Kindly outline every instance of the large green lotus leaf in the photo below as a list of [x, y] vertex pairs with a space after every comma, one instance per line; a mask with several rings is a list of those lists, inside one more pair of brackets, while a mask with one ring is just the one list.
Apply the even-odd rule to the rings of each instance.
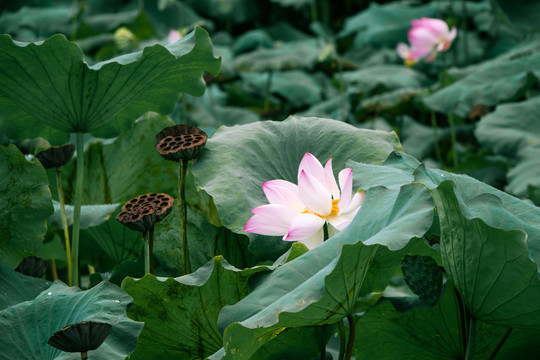
[[270, 92], [277, 94], [290, 103], [293, 108], [299, 108], [317, 103], [321, 101], [321, 95], [322, 91], [321, 86], [314, 78], [303, 71], [297, 70], [291, 70], [269, 74], [249, 73], [242, 73], [241, 76], [243, 81], [253, 87], [255, 93], [261, 94], [265, 94], [269, 76], [271, 76], [270, 85]]
[[148, 111], [155, 111], [164, 114], [172, 113], [181, 91], [197, 96], [202, 95], [206, 87], [201, 75], [205, 70], [215, 75], [219, 72], [220, 60], [213, 57], [211, 41], [206, 31], [198, 27], [189, 35], [167, 47], [156, 45], [135, 53], [125, 55], [90, 66], [85, 63], [82, 51], [62, 35], [56, 35], [43, 42], [27, 44], [13, 41], [8, 35], [0, 35], [0, 106], [3, 110], [0, 119], [0, 130], [9, 138], [32, 138], [40, 136], [47, 138], [51, 143], [64, 143], [71, 132], [88, 132], [99, 137], [115, 137], [134, 120]]
[[[460, 198], [459, 193], [454, 193], [452, 181], [445, 181], [432, 191], [433, 198], [438, 211], [441, 230], [441, 250], [444, 267], [461, 295], [472, 316], [481, 321], [514, 328], [540, 328], [540, 305], [537, 300], [540, 296], [540, 283], [537, 266], [528, 256], [527, 245], [527, 233], [521, 230], [505, 230], [489, 226], [482, 218], [473, 218], [465, 203]], [[489, 209], [498, 203], [494, 196], [483, 195], [476, 198], [477, 204]]]
[[421, 163], [411, 156], [401, 152], [393, 151], [388, 157], [383, 164], [368, 164], [356, 162], [351, 160], [347, 162], [347, 166], [353, 169], [353, 183], [355, 187], [366, 190], [372, 187], [381, 186], [394, 189], [398, 189], [403, 185], [410, 183], [414, 181], [414, 171]]
[[[113, 212], [117, 209], [120, 204], [87, 205], [81, 206], [80, 223], [80, 229], [97, 226], [108, 220]], [[57, 227], [62, 227], [62, 220], [61, 207], [59, 202], [53, 200], [54, 212], [49, 219], [50, 224]], [[73, 217], [74, 207], [71, 205], [65, 205], [65, 213], [68, 226], [71, 226], [73, 222]]]
[[537, 143], [535, 146], [526, 147], [518, 153], [518, 161], [516, 165], [507, 172], [508, 184], [504, 190], [521, 197], [526, 197], [529, 193], [529, 186], [540, 186], [540, 147]]
[[415, 172], [415, 181], [423, 184], [432, 189], [436, 188], [439, 184], [446, 180], [453, 180], [455, 184], [455, 190], [463, 204], [467, 204], [467, 212], [470, 218], [480, 218], [489, 226], [500, 229], [509, 230], [521, 230], [528, 234], [526, 240], [530, 258], [540, 266], [540, 209], [529, 202], [524, 201], [468, 176], [455, 174], [435, 169], [427, 169], [422, 163]]
[[251, 293], [235, 305], [227, 307], [221, 312], [219, 322], [220, 328], [225, 329], [224, 338], [224, 347], [229, 359], [248, 359], [263, 345], [285, 329], [290, 327], [315, 326], [334, 323], [341, 320], [348, 314], [354, 312], [356, 301], [379, 244], [393, 250], [398, 250], [406, 246], [410, 239], [423, 236], [432, 224], [433, 204], [429, 194], [422, 185], [408, 184], [397, 190], [380, 187], [369, 189], [366, 193], [366, 198], [357, 215], [349, 226], [325, 242], [299, 257], [256, 279]]
[[[297, 184], [298, 165], [306, 152], [310, 152], [324, 164], [331, 157], [335, 174], [345, 167], [345, 162], [350, 159], [366, 163], [381, 163], [392, 150], [399, 149], [399, 142], [394, 133], [359, 129], [345, 123], [329, 119], [297, 117], [292, 116], [282, 122], [267, 121], [231, 127], [223, 127], [209, 140], [198, 161], [193, 167], [193, 175], [200, 188], [210, 194], [213, 198], [223, 225], [235, 232], [242, 233], [245, 225], [251, 215], [250, 211], [257, 206], [267, 203], [262, 187], [263, 182], [275, 179], [283, 179]], [[276, 237], [256, 236], [250, 235], [252, 249], [256, 255], [276, 258], [286, 250], [287, 244]]]
[[359, 70], [343, 72], [343, 78], [345, 82], [354, 86], [363, 93], [368, 93], [381, 86], [387, 89], [392, 90], [403, 88], [417, 88], [421, 87], [427, 83], [427, 77], [421, 73], [408, 67], [395, 65], [374, 65]]
[[[356, 326], [357, 330], [353, 355], [358, 359], [388, 359], [397, 358], [405, 360], [451, 360], [464, 358], [465, 352], [460, 335], [459, 306], [452, 283], [447, 281], [443, 296], [436, 306], [419, 308], [406, 312], [398, 312], [389, 301], [385, 301], [368, 310], [366, 314], [358, 319]], [[514, 329], [496, 359], [537, 359], [540, 352], [536, 344], [539, 331]], [[480, 322], [477, 326], [477, 333], [474, 358], [487, 360], [506, 330], [505, 328]]]
[[48, 339], [58, 330], [64, 327], [78, 322], [87, 321], [105, 322], [112, 325], [112, 330], [105, 342], [96, 350], [88, 352], [89, 359], [124, 359], [132, 352], [136, 345], [138, 336], [142, 330], [143, 324], [130, 320], [126, 315], [126, 309], [132, 304], [132, 299], [118, 287], [108, 282], [103, 282], [90, 290], [82, 291], [75, 287], [70, 287], [59, 281], [57, 281], [31, 301], [23, 302], [0, 311], [0, 326], [3, 331], [3, 335], [0, 339], [0, 359], [4, 360], [13, 359], [80, 359], [80, 353], [65, 353], [47, 344]]
[[536, 83], [540, 73], [540, 55], [537, 51], [520, 57], [511, 58], [504, 61], [487, 62], [479, 66], [470, 74], [464, 78], [426, 97], [424, 102], [430, 109], [448, 114], [455, 114], [465, 118], [476, 104], [482, 104], [486, 106], [493, 106], [503, 101], [509, 101], [522, 95], [532, 84]]
[[[178, 164], [174, 162], [163, 159], [155, 149], [155, 135], [164, 128], [175, 124], [172, 120], [154, 113], [147, 113], [143, 118], [136, 122], [130, 130], [126, 131], [111, 143], [107, 144], [100, 142], [91, 143], [85, 151], [85, 175], [86, 179], [83, 191], [83, 203], [98, 204], [123, 203], [138, 195], [154, 192], [168, 193], [173, 196], [177, 191]], [[76, 162], [71, 162], [63, 167], [64, 190], [67, 202], [71, 201], [72, 190], [75, 186], [76, 170]], [[56, 179], [49, 178], [52, 183], [56, 184]]]
[[24, 275], [8, 268], [4, 264], [0, 263], [0, 311], [5, 309], [13, 305], [26, 301], [32, 300], [44, 290], [51, 286], [51, 282], [42, 279]]
[[50, 36], [56, 33], [70, 34], [72, 30], [72, 24], [73, 8], [70, 4], [65, 5], [59, 4], [57, 5], [50, 5], [46, 7], [23, 7], [17, 11], [12, 13], [4, 12], [0, 18], [0, 33], [5, 34], [10, 34], [20, 41], [33, 41], [37, 39]]
[[90, 243], [96, 244], [113, 260], [115, 264], [119, 264], [125, 261], [136, 259], [143, 245], [142, 237], [141, 233], [130, 229], [116, 220], [116, 215], [122, 210], [118, 209], [111, 216], [108, 220], [98, 226], [88, 228], [81, 231], [81, 238], [86, 240]]
[[299, 41], [282, 43], [280, 46], [270, 49], [264, 48], [260, 48], [251, 52], [236, 57], [234, 61], [234, 68], [240, 71], [261, 72], [278, 71], [300, 69], [311, 69], [316, 62], [323, 45], [317, 39], [308, 39]]
[[495, 111], [483, 117], [478, 124], [475, 133], [476, 137], [482, 145], [496, 153], [512, 157], [516, 156], [518, 151], [531, 144], [535, 144], [540, 142], [540, 123], [537, 121], [540, 116], [540, 95], [528, 100], [517, 103], [503, 104], [498, 106]]
[[[222, 255], [232, 265], [238, 268], [244, 268], [254, 266], [258, 260], [248, 250], [249, 241], [246, 236], [234, 233], [223, 227], [216, 227], [208, 222], [204, 215], [198, 212], [192, 207], [188, 205], [187, 218], [187, 236], [191, 270], [193, 271], [206, 264], [215, 256]], [[178, 276], [182, 273], [182, 251], [181, 236], [182, 232], [180, 224], [178, 204], [176, 201], [171, 212], [163, 221], [156, 224], [153, 253], [160, 265], [163, 275]]]
[[22, 259], [30, 255], [40, 248], [47, 229], [47, 220], [54, 211], [45, 171], [38, 161], [31, 162], [27, 161], [14, 144], [7, 147], [0, 146], [0, 219], [0, 261], [11, 268], [15, 268]]
[[361, 47], [370, 44], [381, 46], [394, 46], [400, 41], [406, 42], [407, 38], [407, 32], [411, 27], [411, 21], [423, 17], [435, 17], [436, 13], [435, 7], [431, 4], [417, 7], [405, 6], [398, 4], [393, 4], [379, 5], [375, 3], [371, 3], [367, 9], [346, 19], [343, 29], [339, 35], [341, 37], [357, 33], [354, 42], [354, 47]]
[[266, 267], [239, 270], [228, 264], [222, 257], [218, 256], [194, 273], [176, 278], [163, 278], [147, 275], [141, 279], [125, 278], [121, 287], [134, 298], [135, 302], [127, 314], [133, 319], [146, 322], [131, 359], [169, 358], [194, 359], [204, 359], [219, 350], [223, 345], [222, 336], [217, 327], [218, 314], [224, 306], [233, 304], [248, 294], [250, 290], [247, 281], [252, 274], [266, 270]]

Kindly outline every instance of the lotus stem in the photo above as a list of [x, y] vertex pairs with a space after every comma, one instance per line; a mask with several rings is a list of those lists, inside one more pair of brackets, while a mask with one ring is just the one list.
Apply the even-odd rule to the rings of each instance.
[[191, 270], [190, 271], [189, 253], [187, 239], [187, 206], [185, 200], [185, 179], [187, 171], [188, 161], [181, 159], [179, 162], [179, 178], [178, 183], [179, 205], [179, 213], [181, 225], [182, 237], [182, 275], [190, 274]]
[[453, 166], [456, 167], [458, 166], [458, 159], [456, 145], [457, 144], [456, 137], [456, 132], [454, 122], [454, 118], [453, 114], [449, 114], [448, 117], [451, 135], [452, 149], [452, 154]]
[[311, 19], [313, 23], [318, 21], [318, 13], [317, 4], [317, 0], [312, 0], [311, 5]]
[[69, 232], [65, 210], [65, 203], [62, 186], [61, 177], [61, 167], [57, 167], [57, 188], [60, 204], [62, 220], [62, 223], [64, 231], [65, 242], [67, 258], [68, 268], [67, 267], [68, 273], [68, 285], [72, 287], [72, 273], [71, 250], [70, 239]]
[[344, 360], [344, 359], [346, 348], [347, 343], [344, 324], [343, 320], [338, 321], [338, 329], [340, 340], [340, 348], [339, 353], [338, 360]]
[[151, 274], [155, 275], [155, 271], [153, 267], [153, 263], [152, 259], [153, 253], [154, 231], [154, 226], [152, 226], [149, 231], [148, 236], [148, 242], [149, 262], [149, 269]]
[[81, 352], [81, 360], [85, 360], [88, 359], [87, 352]]
[[73, 237], [71, 257], [72, 267], [72, 277], [73, 285], [79, 286], [79, 260], [78, 262], [79, 253], [80, 217], [81, 211], [82, 197], [84, 178], [84, 151], [83, 132], [76, 132], [76, 139], [77, 162], [76, 169], [76, 182], [74, 202], [74, 211], [73, 228], [72, 233]]
[[349, 335], [346, 352], [345, 356], [345, 360], [350, 360], [352, 356], [352, 352], [353, 350], [356, 331], [356, 325], [354, 320], [354, 316], [352, 314], [348, 314], [347, 317], [348, 322], [349, 326]]
[[431, 122], [433, 130], [435, 147], [437, 160], [441, 165], [442, 163], [442, 159], [439, 144], [438, 133], [438, 129], [436, 119], [436, 115], [434, 111], [431, 111]]
[[468, 46], [467, 27], [467, 19], [468, 15], [466, 2], [467, 1], [463, 0], [461, 1], [462, 5], [462, 13], [463, 19], [462, 17], [463, 33], [462, 35], [463, 39], [463, 44], [464, 52], [465, 64], [469, 64], [469, 55]]
[[339, 90], [340, 96], [340, 120], [344, 122], [346, 117], [345, 112], [345, 87], [343, 73], [343, 65], [341, 59], [339, 59], [336, 55], [336, 58], [340, 80]]
[[468, 340], [467, 349], [465, 360], [471, 360], [473, 359], [475, 347], [476, 331], [477, 319], [472, 316], [471, 315], [469, 330], [469, 336]]
[[144, 253], [144, 258], [145, 274], [149, 274], [151, 270], [151, 262], [150, 243], [148, 233], [149, 232], [143, 232]]
[[[51, 259], [50, 260], [51, 267], [51, 271], [53, 279], [53, 280], [57, 280], [59, 279], [57, 271], [56, 263], [54, 258], [53, 258]], [[70, 258], [69, 255], [67, 256], [68, 260]]]
[[489, 358], [489, 360], [494, 360], [496, 356], [506, 341], [510, 335], [513, 329], [512, 328], [508, 328], [499, 341], [493, 351]]
[[264, 104], [263, 111], [266, 112], [269, 110], [270, 106], [270, 101], [271, 87], [272, 83], [273, 71], [269, 71], [268, 74], [266, 86], [265, 95], [265, 100]]

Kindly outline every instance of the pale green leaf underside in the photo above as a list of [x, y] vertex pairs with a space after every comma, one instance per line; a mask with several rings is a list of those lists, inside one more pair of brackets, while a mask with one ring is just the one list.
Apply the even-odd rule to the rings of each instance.
[[43, 42], [26, 44], [13, 41], [8, 35], [0, 35], [0, 107], [4, 110], [0, 116], [0, 129], [10, 138], [29, 138], [43, 136], [53, 143], [65, 141], [69, 132], [88, 132], [99, 137], [114, 137], [130, 123], [149, 110], [165, 114], [172, 112], [181, 92], [201, 96], [206, 88], [201, 75], [205, 70], [215, 75], [219, 72], [220, 60], [213, 57], [211, 40], [204, 29], [197, 27], [195, 31], [180, 41], [167, 47], [155, 45], [136, 53], [124, 55], [90, 67], [84, 61], [84, 55], [78, 46], [70, 42], [62, 35], [56, 35]]
[[143, 324], [134, 322], [126, 317], [126, 309], [132, 303], [132, 299], [119, 288], [109, 282], [103, 282], [86, 292], [74, 287], [69, 287], [60, 281], [56, 281], [33, 300], [20, 303], [0, 311], [0, 326], [2, 333], [0, 340], [0, 360], [23, 359], [65, 360], [70, 359], [80, 359], [80, 353], [65, 353], [47, 344], [48, 339], [58, 330], [68, 325], [83, 321], [91, 321], [104, 322], [112, 325], [112, 330], [107, 339], [97, 350], [89, 352], [89, 358], [119, 360], [125, 358], [134, 348]]

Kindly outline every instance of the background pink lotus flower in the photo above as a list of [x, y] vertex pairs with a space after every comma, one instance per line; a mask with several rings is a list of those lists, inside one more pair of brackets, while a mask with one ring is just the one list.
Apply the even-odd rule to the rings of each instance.
[[329, 159], [324, 168], [318, 160], [311, 153], [306, 153], [299, 166], [298, 175], [298, 185], [284, 180], [273, 180], [263, 183], [263, 190], [270, 203], [255, 208], [251, 211], [253, 215], [244, 227], [244, 231], [265, 235], [276, 236], [283, 236], [284, 241], [299, 241], [311, 249], [323, 242], [324, 238], [323, 226], [328, 223], [328, 231], [330, 236], [344, 229], [352, 220], [362, 205], [365, 195], [363, 191], [352, 194], [352, 169], [348, 168], [341, 170], [338, 176], [339, 189], [335, 179], [332, 168], [332, 159]]
[[169, 44], [173, 44], [174, 43], [182, 38], [182, 36], [180, 32], [175, 30], [170, 30], [168, 37], [168, 40]]
[[445, 51], [449, 48], [457, 33], [455, 26], [450, 31], [446, 22], [439, 19], [429, 18], [421, 18], [421, 20], [412, 20], [412, 29], [409, 30], [408, 37], [411, 47], [403, 43], [398, 43], [397, 50], [399, 56], [405, 59], [406, 65], [412, 65], [418, 60], [427, 56], [426, 63], [434, 60], [438, 52]]

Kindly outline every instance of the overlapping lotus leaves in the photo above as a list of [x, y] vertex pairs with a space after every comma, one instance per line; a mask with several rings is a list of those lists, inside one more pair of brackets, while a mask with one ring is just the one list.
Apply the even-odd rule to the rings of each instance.
[[115, 137], [134, 120], [148, 111], [155, 111], [164, 114], [172, 113], [181, 91], [197, 96], [202, 95], [206, 87], [201, 75], [205, 70], [215, 75], [219, 72], [220, 60], [213, 57], [211, 41], [206, 31], [196, 26], [194, 32], [168, 47], [157, 45], [90, 66], [85, 63], [82, 51], [62, 35], [55, 35], [44, 42], [27, 44], [13, 41], [8, 35], [0, 35], [0, 105], [4, 110], [0, 118], [0, 128], [5, 135], [12, 138], [32, 138], [40, 136], [47, 138], [51, 143], [65, 143], [70, 132], [88, 132], [98, 137]]
[[[448, 282], [440, 302], [435, 307], [425, 307], [405, 312], [398, 312], [389, 301], [385, 301], [370, 309], [357, 322], [357, 329], [355, 345], [353, 356], [358, 359], [380, 358], [385, 359], [397, 358], [405, 360], [429, 360], [436, 359], [445, 360], [462, 359], [465, 355], [465, 350], [462, 345], [459, 318], [459, 306], [452, 283]], [[540, 351], [535, 343], [539, 332], [528, 330], [514, 329], [496, 359], [535, 358], [539, 356]], [[474, 359], [488, 359], [498, 342], [505, 332], [506, 328], [483, 323], [479, 323], [477, 327], [477, 333]], [[381, 341], [386, 345], [381, 347]]]
[[51, 282], [42, 279], [24, 275], [20, 273], [10, 269], [0, 262], [0, 295], [0, 311], [22, 302], [32, 300], [44, 290], [51, 286]]
[[11, 268], [15, 268], [22, 259], [30, 255], [40, 248], [47, 229], [47, 220], [53, 212], [53, 205], [45, 171], [38, 161], [28, 162], [14, 144], [7, 147], [0, 146], [0, 173], [3, 177], [0, 181], [0, 261]]
[[[91, 143], [85, 152], [85, 173], [86, 179], [83, 190], [87, 204], [100, 204], [123, 203], [138, 195], [158, 190], [161, 192], [174, 194], [177, 190], [177, 179], [178, 165], [162, 159], [154, 148], [155, 134], [163, 128], [175, 124], [170, 118], [153, 113], [147, 113], [143, 118], [135, 123], [133, 127], [118, 137], [113, 143], [107, 144], [100, 142]], [[63, 169], [64, 189], [68, 189], [66, 193], [75, 187], [76, 167], [74, 162], [69, 162]], [[53, 184], [57, 183], [52, 173], [49, 181]], [[70, 203], [70, 198], [65, 200]], [[131, 181], [136, 178], [139, 181]]]
[[540, 209], [528, 202], [519, 199], [468, 176], [455, 174], [435, 169], [428, 169], [422, 164], [415, 170], [415, 181], [422, 183], [432, 190], [445, 180], [453, 180], [455, 184], [455, 192], [466, 210], [465, 215], [469, 218], [480, 218], [489, 226], [499, 229], [524, 231], [527, 235], [525, 239], [527, 247], [525, 252], [536, 264], [540, 266], [540, 222]]
[[[192, 206], [188, 205], [187, 210], [187, 236], [190, 242], [189, 247], [190, 263], [192, 267], [196, 269], [208, 263], [215, 255], [223, 255], [231, 265], [240, 268], [254, 266], [258, 259], [248, 251], [249, 240], [246, 236], [234, 233], [223, 227], [216, 227], [209, 223], [203, 214], [198, 213]], [[182, 231], [179, 219], [178, 203], [177, 202], [168, 217], [163, 220], [155, 230], [153, 253], [159, 263], [163, 273], [176, 276], [182, 274], [182, 254], [181, 235]]]
[[430, 4], [424, 6], [414, 7], [407, 7], [393, 4], [380, 5], [372, 2], [367, 9], [357, 14], [346, 19], [344, 27], [339, 36], [343, 37], [356, 33], [354, 42], [354, 46], [359, 47], [369, 44], [380, 46], [384, 45], [389, 46], [395, 46], [398, 41], [406, 41], [407, 30], [411, 28], [411, 21], [423, 17], [434, 17], [436, 13], [434, 6]]
[[279, 267], [267, 275], [263, 275], [257, 280], [251, 293], [235, 305], [225, 308], [220, 315], [219, 322], [220, 329], [225, 329], [224, 337], [227, 359], [249, 359], [259, 348], [286, 328], [293, 327], [312, 326], [335, 323], [354, 311], [355, 304], [365, 277], [379, 245], [395, 250], [402, 248], [413, 238], [423, 236], [431, 225], [433, 214], [433, 205], [431, 197], [424, 187], [418, 184], [408, 184], [397, 190], [380, 187], [372, 188], [366, 192], [366, 199], [352, 223], [342, 231], [309, 252]]
[[[83, 229], [100, 225], [109, 219], [112, 213], [117, 209], [120, 204], [116, 203], [117, 204], [85, 205], [81, 206], [80, 225], [81, 229]], [[61, 228], [62, 226], [62, 219], [60, 203], [54, 200], [53, 199], [54, 212], [49, 219], [49, 223], [54, 226]], [[73, 223], [73, 214], [74, 210], [72, 205], [65, 205], [65, 211], [68, 227]]]
[[297, 108], [317, 103], [321, 101], [321, 96], [322, 90], [321, 86], [313, 77], [302, 71], [298, 70], [292, 70], [288, 71], [283, 71], [272, 74], [244, 73], [241, 74], [243, 81], [253, 87], [255, 91], [264, 94], [268, 81], [268, 76], [271, 76], [271, 85], [270, 89], [271, 93], [277, 94], [293, 105]]
[[534, 186], [538, 187], [540, 184], [540, 144], [536, 144], [536, 145], [523, 148], [517, 155], [517, 164], [508, 171], [507, 176], [508, 184], [505, 189], [507, 191], [518, 196], [526, 198], [526, 197], [530, 196], [529, 189], [530, 186]]
[[343, 78], [346, 83], [354, 85], [363, 93], [368, 93], [380, 86], [390, 90], [406, 88], [418, 88], [427, 84], [428, 78], [422, 73], [413, 69], [401, 66], [388, 64], [384, 65], [373, 65], [359, 70], [343, 72]]
[[540, 96], [539, 96], [517, 103], [512, 103], [499, 105], [495, 111], [482, 118], [478, 124], [475, 131], [475, 135], [479, 142], [484, 146], [491, 150], [495, 153], [511, 157], [515, 157], [520, 150], [530, 145], [538, 144], [540, 141], [540, 122], [537, 121], [540, 117]]
[[[468, 309], [475, 318], [485, 322], [515, 328], [540, 328], [540, 305], [537, 300], [540, 296], [540, 282], [537, 265], [528, 257], [527, 234], [524, 230], [502, 230], [502, 221], [498, 220], [498, 227], [489, 226], [483, 218], [477, 218], [477, 213], [471, 211], [459, 192], [454, 192], [454, 181], [444, 181], [432, 191], [439, 216], [441, 228], [441, 252], [446, 271], [454, 283]], [[482, 194], [474, 199], [475, 205], [483, 207], [496, 213], [496, 204], [501, 201], [493, 195]]]
[[[308, 118], [292, 116], [282, 122], [267, 121], [231, 127], [223, 127], [209, 140], [198, 161], [193, 167], [193, 174], [199, 187], [212, 196], [223, 224], [234, 232], [241, 233], [251, 215], [250, 210], [268, 202], [261, 187], [264, 181], [282, 179], [297, 183], [298, 165], [306, 152], [310, 152], [324, 163], [331, 157], [336, 173], [345, 167], [345, 161], [350, 159], [366, 163], [382, 163], [390, 152], [400, 147], [395, 133], [359, 129], [339, 121], [317, 118]], [[258, 255], [277, 258], [289, 245], [277, 237], [257, 236], [250, 235], [252, 250]]]
[[462, 117], [466, 117], [475, 105], [480, 104], [490, 107], [504, 101], [508, 101], [523, 95], [540, 77], [540, 53], [532, 51], [523, 55], [501, 61], [486, 62], [477, 67], [468, 75], [462, 79], [428, 96], [424, 100], [425, 105], [433, 110], [447, 114], [455, 114]]
[[136, 349], [130, 359], [143, 359], [167, 357], [175, 357], [185, 359], [204, 359], [222, 348], [222, 336], [217, 327], [218, 314], [224, 306], [235, 303], [249, 293], [248, 279], [252, 274], [266, 270], [266, 266], [242, 270], [234, 268], [220, 256], [215, 258], [192, 274], [176, 278], [157, 278], [152, 275], [147, 275], [141, 279], [125, 278], [121, 287], [134, 298], [135, 303], [128, 312], [132, 319], [146, 322], [139, 339]]
[[17, 304], [0, 311], [0, 326], [3, 330], [3, 335], [0, 339], [0, 346], [3, 350], [0, 355], [0, 359], [16, 359], [37, 358], [50, 360], [73, 358], [53, 347], [47, 344], [48, 339], [58, 330], [66, 326], [83, 321], [90, 321], [104, 322], [112, 325], [111, 334], [99, 349], [89, 353], [89, 358], [110, 359], [124, 359], [132, 352], [136, 345], [138, 336], [144, 324], [135, 322], [127, 318], [125, 311], [132, 304], [132, 299], [118, 287], [107, 282], [103, 282], [86, 292], [74, 287], [69, 287], [61, 282], [57, 281], [32, 300]]
[[249, 53], [238, 56], [234, 61], [234, 65], [235, 69], [242, 71], [263, 72], [302, 69], [311, 69], [316, 62], [320, 51], [323, 45], [315, 39], [284, 43], [272, 49], [260, 48]]

